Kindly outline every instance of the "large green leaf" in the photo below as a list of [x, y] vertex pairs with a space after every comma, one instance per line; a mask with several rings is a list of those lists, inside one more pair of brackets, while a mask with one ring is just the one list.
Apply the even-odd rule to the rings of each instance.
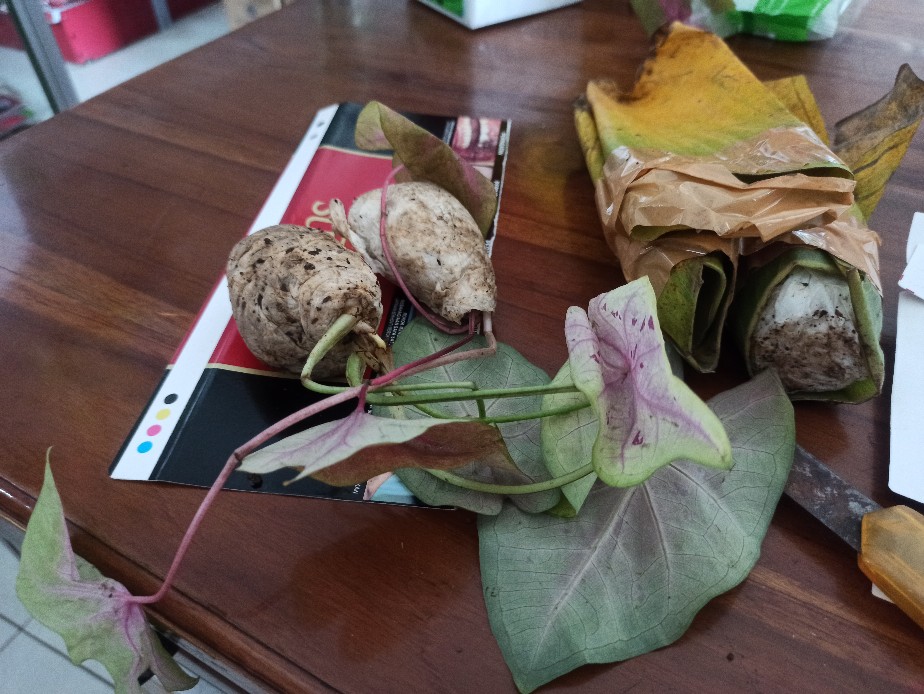
[[794, 445], [793, 408], [775, 375], [768, 372], [711, 400], [711, 406], [725, 426], [732, 442], [734, 466], [725, 472], [682, 461], [657, 470], [645, 483], [625, 489], [595, 485], [577, 518], [568, 519], [547, 515], [526, 515], [508, 503], [500, 515], [478, 519], [483, 589], [492, 628], [519, 690], [527, 692], [583, 664], [621, 661], [672, 643], [684, 633], [697, 613], [709, 600], [740, 583], [756, 562], [762, 541], [791, 467]]
[[[508, 345], [499, 344], [494, 357], [471, 359], [436, 368], [406, 379], [402, 383], [472, 382], [481, 390], [546, 385], [549, 381], [548, 376]], [[539, 419], [497, 423], [516, 469], [502, 469], [471, 466], [454, 470], [455, 474], [480, 481], [502, 484], [522, 484], [550, 479], [542, 461]], [[437, 479], [424, 470], [398, 470], [399, 477], [418, 498], [432, 505], [452, 505], [483, 514], [496, 514], [501, 510], [503, 498], [495, 494], [465, 490]], [[396, 364], [405, 364], [449, 346], [457, 339], [440, 332], [421, 319], [414, 319], [401, 333], [393, 346]], [[484, 403], [484, 414], [493, 417], [513, 417], [539, 411], [541, 407], [541, 396], [533, 395], [525, 397], [488, 399]], [[545, 492], [511, 496], [516, 504], [529, 512], [542, 512], [556, 505], [560, 497], [558, 489]], [[464, 401], [429, 405], [429, 411], [437, 416], [454, 418], [475, 417], [479, 415], [477, 402]], [[417, 419], [428, 416], [414, 407], [374, 407], [373, 411], [379, 415]], [[477, 336], [469, 346], [473, 349], [484, 347], [484, 339]]]
[[112, 677], [117, 694], [141, 694], [138, 678], [149, 668], [168, 691], [186, 690], [195, 686], [197, 679], [186, 674], [163, 648], [147, 621], [141, 606], [128, 600], [131, 596], [124, 586], [103, 576], [95, 567], [73, 553], [58, 492], [55, 486], [50, 467], [46, 465], [43, 487], [29, 522], [22, 549], [21, 563], [16, 588], [19, 599], [32, 616], [63, 638], [72, 662], [79, 664], [90, 659], [100, 661]]

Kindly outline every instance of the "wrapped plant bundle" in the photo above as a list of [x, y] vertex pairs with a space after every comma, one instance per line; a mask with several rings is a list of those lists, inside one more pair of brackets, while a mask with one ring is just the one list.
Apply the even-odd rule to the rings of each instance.
[[[769, 87], [756, 79], [717, 36], [676, 23], [660, 34], [630, 93], [605, 80], [592, 81], [575, 108], [576, 127], [596, 191], [596, 199], [606, 239], [619, 260], [627, 281], [647, 274], [658, 295], [658, 312], [664, 330], [690, 365], [707, 372], [717, 365], [723, 332], [736, 294], [733, 318], [751, 372], [775, 367], [792, 396], [857, 402], [878, 393], [883, 379], [882, 354], [878, 344], [882, 318], [877, 236], [863, 221], [869, 212], [856, 201], [876, 202], [877, 195], [861, 194], [850, 166], [866, 158], [878, 174], [869, 183], [880, 190], [900, 160], [882, 158], [858, 142], [856, 132], [868, 130], [869, 113], [854, 124], [852, 159], [844, 161], [828, 145], [814, 102], [803, 80], [791, 79]], [[794, 363], [783, 351], [753, 347], [753, 342], [786, 321], [786, 343], [795, 353], [817, 355], [806, 346], [840, 344], [844, 369], [838, 380], [822, 375], [819, 361]], [[902, 119], [886, 118], [889, 132], [906, 139], [920, 117], [920, 98], [907, 97]], [[809, 302], [779, 288], [791, 274], [811, 273], [817, 292]], [[773, 261], [777, 270], [758, 277], [756, 268]], [[838, 320], [818, 320], [825, 310]], [[815, 249], [810, 262], [801, 251]]]

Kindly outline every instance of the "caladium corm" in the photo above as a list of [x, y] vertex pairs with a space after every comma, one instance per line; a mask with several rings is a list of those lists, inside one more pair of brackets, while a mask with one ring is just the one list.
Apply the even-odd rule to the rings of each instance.
[[368, 103], [359, 114], [355, 134], [356, 143], [359, 147], [370, 150], [393, 150], [396, 164], [403, 165], [407, 172], [398, 175], [398, 180], [403, 180], [407, 177], [419, 181], [429, 181], [445, 189], [461, 202], [473, 217], [483, 234], [487, 234], [496, 215], [498, 199], [493, 183], [455, 153], [452, 148], [440, 139], [383, 104], [374, 101]]

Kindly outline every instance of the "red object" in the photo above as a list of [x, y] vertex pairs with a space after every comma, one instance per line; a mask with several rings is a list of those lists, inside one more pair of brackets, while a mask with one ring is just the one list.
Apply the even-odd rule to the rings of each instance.
[[72, 63], [83, 63], [103, 56], [148, 35], [155, 33], [158, 29], [155, 16], [149, 0], [88, 0], [53, 8], [46, 6], [45, 15], [65, 60]]
[[167, 4], [169, 8], [171, 15], [174, 19], [178, 18], [190, 13], [216, 1], [214, 0], [167, 0]]
[[12, 17], [6, 12], [0, 11], [0, 45], [20, 50], [24, 48], [23, 44], [14, 24]]
[[[150, 0], [44, 0], [45, 16], [65, 61], [80, 64], [99, 58], [157, 31], [158, 27]], [[23, 50], [23, 45], [9, 14], [0, 11], [0, 45]], [[216, 0], [166, 0], [172, 18], [176, 19], [210, 4]]]

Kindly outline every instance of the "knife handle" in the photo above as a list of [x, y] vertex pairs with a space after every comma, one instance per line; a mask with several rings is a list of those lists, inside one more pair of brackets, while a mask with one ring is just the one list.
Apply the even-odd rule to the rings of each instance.
[[885, 594], [920, 626], [924, 629], [924, 516], [906, 506], [900, 505], [867, 513], [862, 519], [861, 546], [858, 562], [861, 569]]

